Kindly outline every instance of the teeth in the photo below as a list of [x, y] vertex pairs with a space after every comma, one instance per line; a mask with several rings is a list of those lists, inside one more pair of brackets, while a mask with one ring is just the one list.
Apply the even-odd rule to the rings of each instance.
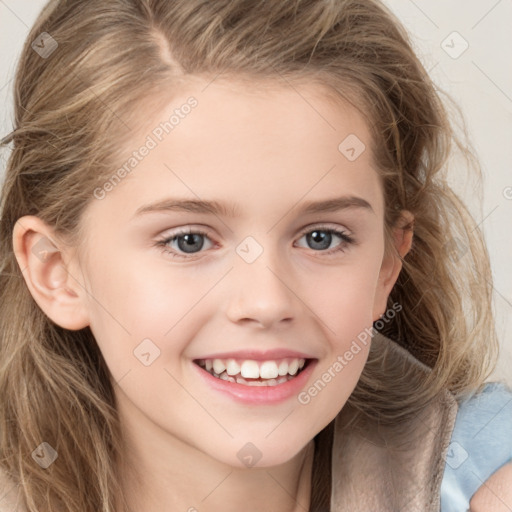
[[279, 377], [278, 379], [272, 379], [260, 381], [247, 381], [241, 377], [237, 377], [236, 380], [237, 383], [246, 385], [251, 386], [274, 386], [286, 382], [294, 377], [288, 375], [288, 376]]
[[[293, 377], [300, 370], [305, 366], [305, 359], [293, 358], [283, 359], [285, 360], [276, 361], [272, 360], [260, 362], [253, 360], [238, 361], [234, 359], [227, 359], [199, 360], [199, 364], [210, 373], [223, 380], [227, 380], [253, 386], [268, 385], [275, 385], [286, 381]], [[265, 379], [262, 381], [246, 380], [244, 379]]]
[[247, 378], [255, 378], [255, 379], [260, 377], [260, 374], [259, 367], [256, 361], [247, 360], [242, 363], [241, 368], [241, 373], [242, 377]]
[[295, 375], [297, 372], [299, 367], [299, 363], [298, 360], [294, 359], [288, 366], [288, 373], [292, 375]]
[[226, 366], [226, 370], [229, 376], [230, 375], [236, 375], [240, 373], [241, 369], [241, 368], [237, 362], [233, 359], [229, 359], [227, 362]]
[[236, 382], [235, 378], [232, 377], [226, 374], [226, 372], [223, 372], [219, 377], [220, 379], [225, 380], [232, 382]]
[[261, 387], [266, 386], [275, 386], [276, 384], [275, 378], [270, 380], [264, 381], [251, 381], [246, 384], [249, 386], [257, 386]]
[[278, 371], [278, 375], [283, 376], [287, 374], [288, 372], [288, 365], [286, 361], [284, 361], [280, 363]]
[[218, 359], [214, 359], [213, 362], [213, 368], [214, 372], [220, 375], [226, 368], [222, 360]]
[[279, 375], [278, 371], [278, 367], [275, 361], [265, 361], [261, 366], [259, 370], [260, 376], [261, 378], [270, 379], [275, 379]]

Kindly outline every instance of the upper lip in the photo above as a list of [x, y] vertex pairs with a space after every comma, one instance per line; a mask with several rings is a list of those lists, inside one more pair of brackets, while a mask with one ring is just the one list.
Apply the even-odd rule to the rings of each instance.
[[195, 358], [194, 360], [205, 359], [235, 359], [252, 360], [263, 361], [281, 359], [285, 358], [314, 359], [312, 356], [305, 353], [286, 349], [276, 349], [264, 351], [258, 350], [251, 350], [246, 350], [227, 352], [206, 355], [199, 358]]

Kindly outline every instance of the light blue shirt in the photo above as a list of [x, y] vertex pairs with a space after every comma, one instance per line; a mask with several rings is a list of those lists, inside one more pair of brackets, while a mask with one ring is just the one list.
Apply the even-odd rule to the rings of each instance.
[[445, 467], [441, 488], [441, 512], [468, 512], [471, 498], [482, 484], [496, 471], [508, 462], [512, 461], [512, 391], [500, 382], [487, 383], [481, 394], [472, 396], [460, 403], [450, 444], [447, 451]]

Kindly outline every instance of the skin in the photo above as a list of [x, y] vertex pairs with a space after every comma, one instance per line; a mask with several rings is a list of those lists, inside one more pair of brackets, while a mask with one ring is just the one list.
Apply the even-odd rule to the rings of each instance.
[[[102, 200], [92, 198], [82, 220], [86, 236], [79, 247], [70, 247], [36, 216], [26, 216], [18, 220], [13, 235], [15, 252], [28, 287], [37, 304], [56, 323], [70, 330], [90, 326], [111, 372], [126, 442], [126, 454], [121, 468], [126, 482], [125, 494], [132, 511], [193, 510], [299, 511], [309, 508], [312, 461], [312, 438], [339, 413], [358, 381], [368, 355], [369, 343], [305, 406], [296, 397], [276, 405], [243, 405], [214, 391], [198, 379], [191, 360], [206, 354], [231, 350], [288, 348], [308, 353], [319, 360], [306, 389], [350, 348], [352, 341], [386, 311], [386, 301], [401, 269], [400, 258], [384, 252], [384, 197], [372, 157], [369, 130], [361, 114], [348, 104], [332, 105], [317, 86], [282, 87], [260, 94], [231, 81], [192, 84], [155, 117], [152, 127], [165, 120], [193, 94], [199, 105]], [[139, 207], [170, 197], [234, 203], [240, 212], [234, 217], [182, 211], [162, 211], [133, 217]], [[179, 228], [202, 229], [209, 233], [200, 252], [186, 255], [175, 241], [167, 247], [185, 257], [173, 257], [155, 244], [177, 232]], [[305, 202], [324, 200], [347, 195], [364, 198], [371, 206], [305, 215], [300, 211]], [[322, 227], [341, 230], [353, 237], [357, 243], [340, 246], [343, 240], [334, 235], [328, 249], [320, 249], [304, 235]], [[355, 161], [349, 161], [337, 148], [348, 134], [356, 134], [367, 148]], [[264, 251], [250, 265], [236, 253], [237, 246], [250, 235]], [[142, 365], [133, 352], [148, 337], [161, 353], [149, 366]], [[248, 469], [236, 455], [250, 441], [262, 455], [256, 465]], [[411, 247], [412, 232], [396, 228], [393, 242], [402, 257]], [[43, 260], [31, 250], [45, 236], [55, 248], [55, 252]], [[150, 131], [127, 148], [128, 155], [142, 144]]]
[[512, 509], [512, 463], [508, 463], [495, 472], [478, 490], [473, 496], [470, 502], [470, 512], [510, 512]]

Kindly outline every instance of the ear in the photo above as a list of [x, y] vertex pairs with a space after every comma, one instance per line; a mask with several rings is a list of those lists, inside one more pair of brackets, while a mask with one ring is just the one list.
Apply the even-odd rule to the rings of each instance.
[[78, 274], [71, 261], [71, 248], [63, 243], [55, 234], [52, 228], [36, 216], [23, 216], [16, 222], [13, 232], [13, 246], [15, 255], [30, 293], [40, 308], [53, 322], [62, 327], [71, 330], [79, 330], [90, 324], [84, 299], [86, 291], [74, 275]]
[[410, 211], [402, 210], [396, 226], [393, 230], [393, 241], [394, 247], [385, 252], [379, 276], [374, 303], [373, 316], [373, 321], [377, 320], [386, 312], [388, 297], [397, 279], [402, 268], [402, 260], [409, 251], [412, 245], [413, 235], [414, 216]]

